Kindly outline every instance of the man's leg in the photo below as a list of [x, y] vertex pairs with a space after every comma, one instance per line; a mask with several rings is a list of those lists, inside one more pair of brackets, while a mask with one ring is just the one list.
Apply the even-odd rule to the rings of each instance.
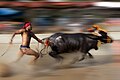
[[17, 62], [23, 57], [24, 53], [21, 49], [18, 53], [18, 57], [17, 58], [14, 62]]
[[39, 53], [38, 53], [33, 50], [29, 48], [28, 49], [27, 48], [25, 54], [27, 55], [31, 55], [35, 57], [30, 61], [30, 64], [34, 64], [39, 57]]

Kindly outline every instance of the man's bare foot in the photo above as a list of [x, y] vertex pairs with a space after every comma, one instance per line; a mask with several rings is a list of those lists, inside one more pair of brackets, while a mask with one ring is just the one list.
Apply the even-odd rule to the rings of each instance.
[[31, 61], [27, 64], [31, 65], [35, 65], [36, 63], [36, 61]]

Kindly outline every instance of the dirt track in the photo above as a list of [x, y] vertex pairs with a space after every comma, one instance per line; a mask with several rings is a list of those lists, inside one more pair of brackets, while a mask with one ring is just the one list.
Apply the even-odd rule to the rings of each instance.
[[[101, 46], [99, 50], [97, 51], [93, 50], [90, 52], [94, 55], [94, 59], [88, 59], [88, 58], [83, 61], [72, 64], [68, 66], [60, 66], [55, 67], [55, 65], [61, 65], [61, 63], [57, 64], [57, 62], [52, 58], [48, 55], [46, 55], [42, 58], [38, 60], [36, 65], [32, 66], [31, 66], [27, 64], [31, 57], [26, 55], [17, 63], [12, 63], [16, 58], [17, 54], [17, 50], [19, 50], [19, 45], [21, 44], [14, 44], [5, 55], [0, 58], [0, 62], [8, 64], [11, 68], [13, 73], [11, 76], [5, 77], [0, 77], [0, 80], [119, 80], [120, 78], [120, 59], [119, 59], [120, 57], [118, 56], [120, 51], [119, 48], [119, 42], [115, 41], [113, 44], [109, 44]], [[6, 44], [0, 44], [0, 48], [1, 54], [4, 52], [8, 45]], [[67, 63], [68, 61], [73, 59], [73, 53], [72, 55], [67, 58], [67, 59], [62, 62], [66, 63], [65, 62]], [[35, 49], [36, 44], [32, 44], [31, 47], [31, 48]]]

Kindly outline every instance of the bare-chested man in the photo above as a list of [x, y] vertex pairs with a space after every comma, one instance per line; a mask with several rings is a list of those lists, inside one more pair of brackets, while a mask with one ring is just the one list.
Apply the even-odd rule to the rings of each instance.
[[14, 32], [14, 34], [13, 34], [11, 39], [10, 44], [12, 44], [13, 38], [14, 38], [16, 34], [21, 34], [22, 38], [22, 45], [21, 43], [19, 54], [18, 52], [19, 56], [18, 59], [15, 61], [19, 61], [24, 54], [29, 55], [31, 55], [35, 57], [30, 61], [31, 65], [32, 63], [36, 63], [35, 62], [39, 57], [39, 53], [36, 52], [30, 48], [30, 42], [32, 37], [38, 41], [38, 42], [43, 44], [43, 43], [40, 39], [36, 37], [34, 33], [31, 31], [32, 29], [31, 23], [30, 22], [26, 22], [23, 27], [23, 28]]

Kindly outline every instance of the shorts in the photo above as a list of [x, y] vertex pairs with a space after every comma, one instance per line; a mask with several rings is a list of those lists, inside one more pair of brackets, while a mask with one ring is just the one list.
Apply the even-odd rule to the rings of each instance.
[[29, 46], [25, 46], [21, 45], [20, 48], [20, 49], [23, 48], [31, 48]]

